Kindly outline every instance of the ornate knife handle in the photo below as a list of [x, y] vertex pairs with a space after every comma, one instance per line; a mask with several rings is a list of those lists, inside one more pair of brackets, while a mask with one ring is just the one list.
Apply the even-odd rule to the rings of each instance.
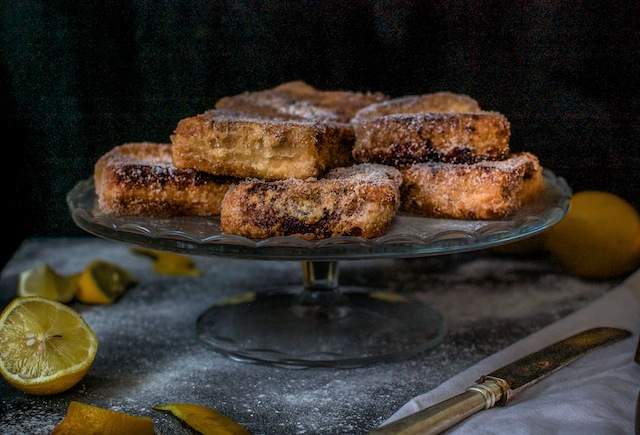
[[481, 383], [468, 387], [465, 392], [432, 406], [391, 423], [371, 432], [370, 435], [425, 435], [438, 434], [476, 413], [482, 410], [490, 408], [497, 404], [504, 404], [509, 390], [507, 382], [502, 379], [488, 376], [484, 376]]

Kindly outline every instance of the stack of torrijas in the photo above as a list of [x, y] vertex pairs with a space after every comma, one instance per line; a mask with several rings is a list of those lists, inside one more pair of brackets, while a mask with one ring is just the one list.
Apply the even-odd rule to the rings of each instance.
[[470, 219], [492, 219], [506, 216], [540, 193], [542, 184], [540, 164], [531, 153], [509, 154], [509, 122], [499, 113], [481, 111], [476, 101], [464, 95], [441, 93], [392, 99], [381, 93], [364, 93], [348, 91], [321, 91], [297, 80], [273, 88], [221, 98], [212, 110], [180, 120], [168, 144], [134, 143], [122, 145], [105, 154], [96, 164], [95, 177], [99, 205], [104, 213], [123, 215], [177, 216], [181, 215], [220, 216], [222, 231], [251, 238], [290, 236], [313, 239], [345, 235], [373, 238], [385, 233], [399, 208], [425, 216]]

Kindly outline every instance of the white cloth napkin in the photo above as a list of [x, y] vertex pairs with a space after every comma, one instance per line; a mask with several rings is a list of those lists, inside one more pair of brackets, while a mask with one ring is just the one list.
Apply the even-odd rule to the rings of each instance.
[[481, 376], [536, 350], [585, 329], [602, 326], [619, 327], [631, 331], [634, 335], [615, 344], [594, 350], [524, 391], [503, 407], [496, 407], [479, 412], [448, 431], [453, 434], [581, 434], [633, 434], [636, 402], [640, 391], [640, 366], [633, 361], [640, 331], [640, 271], [637, 271], [618, 287], [588, 306], [493, 355], [464, 371], [432, 390], [409, 401], [387, 420], [386, 424], [458, 394], [471, 385]]

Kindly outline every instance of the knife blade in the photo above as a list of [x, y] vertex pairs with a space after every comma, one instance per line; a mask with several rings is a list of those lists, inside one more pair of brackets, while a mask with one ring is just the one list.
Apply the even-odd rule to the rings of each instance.
[[489, 374], [482, 377], [460, 394], [372, 431], [369, 435], [421, 435], [438, 434], [480, 411], [497, 406], [503, 406], [525, 389], [579, 358], [589, 351], [601, 346], [612, 344], [631, 335], [629, 331], [616, 328], [601, 327], [587, 330], [574, 335], [521, 358]]

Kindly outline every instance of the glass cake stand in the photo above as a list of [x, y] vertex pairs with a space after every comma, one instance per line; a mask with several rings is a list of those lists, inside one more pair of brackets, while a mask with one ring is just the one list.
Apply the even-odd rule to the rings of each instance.
[[423, 257], [471, 251], [512, 242], [541, 232], [558, 222], [567, 213], [571, 191], [564, 179], [544, 169], [545, 188], [540, 198], [506, 219], [497, 221], [471, 221], [427, 218], [399, 213], [386, 235], [378, 238], [336, 237], [315, 241], [308, 241], [292, 237], [280, 237], [258, 240], [222, 233], [219, 218], [197, 217], [158, 218], [134, 216], [108, 216], [99, 209], [92, 179], [80, 181], [67, 195], [67, 202], [74, 221], [79, 227], [96, 236], [155, 249], [197, 255], [285, 261], [301, 261], [302, 279], [299, 286], [247, 292], [219, 302], [202, 313], [196, 321], [197, 336], [217, 351], [236, 360], [296, 368], [311, 367], [352, 367], [402, 359], [435, 346], [441, 342], [445, 332], [442, 316], [430, 305], [399, 294], [358, 287], [339, 286], [339, 261], [344, 260]]

